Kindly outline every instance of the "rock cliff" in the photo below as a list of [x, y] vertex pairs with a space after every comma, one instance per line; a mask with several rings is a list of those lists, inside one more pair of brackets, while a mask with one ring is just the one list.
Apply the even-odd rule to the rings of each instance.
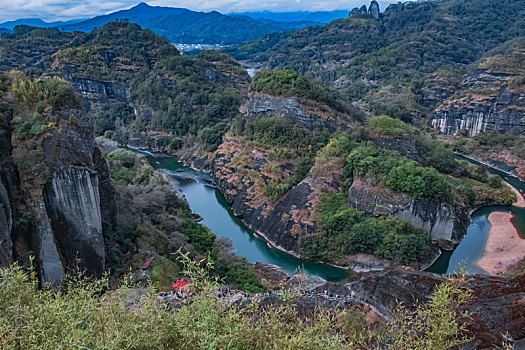
[[2, 166], [0, 162], [0, 267], [8, 265], [12, 260], [13, 245], [11, 235], [12, 226], [13, 222], [13, 218], [11, 206], [11, 202], [8, 190], [9, 186], [4, 179]]
[[[43, 282], [54, 284], [59, 282], [62, 273], [79, 268], [85, 270], [88, 274], [101, 275], [105, 268], [105, 249], [102, 225], [102, 216], [111, 221], [115, 209], [107, 205], [114, 200], [108, 171], [99, 150], [95, 146], [91, 129], [81, 112], [75, 111], [78, 116], [78, 125], [72, 125], [61, 118], [60, 127], [44, 137], [42, 143], [44, 150], [44, 162], [52, 175], [42, 187], [41, 201], [38, 202], [39, 252]], [[72, 113], [66, 113], [61, 117], [66, 117]]]
[[108, 102], [108, 100], [116, 100], [126, 102], [130, 99], [130, 92], [123, 84], [115, 82], [92, 79], [75, 76], [71, 74], [62, 74], [61, 77], [66, 80], [69, 81], [76, 91], [84, 96], [88, 101], [97, 102]]
[[492, 72], [485, 69], [478, 69], [473, 72], [463, 81], [459, 90], [452, 98], [446, 101], [436, 109], [429, 122], [430, 126], [445, 134], [454, 135], [464, 130], [470, 136], [474, 136], [481, 132], [494, 131], [502, 133], [509, 131], [525, 135], [525, 94], [516, 91], [509, 88], [509, 81], [518, 75]]
[[[244, 222], [252, 229], [261, 233], [270, 241], [277, 246], [292, 253], [296, 252], [298, 238], [302, 235], [315, 232], [316, 226], [314, 215], [314, 209], [323, 189], [337, 191], [340, 187], [342, 176], [336, 171], [328, 177], [315, 177], [311, 174], [288, 191], [277, 203], [271, 204], [264, 194], [264, 189], [260, 186], [270, 182], [272, 175], [264, 170], [268, 162], [266, 153], [254, 149], [248, 152], [250, 159], [241, 166], [237, 167], [234, 162], [243, 154], [243, 147], [235, 137], [226, 137], [211, 162], [211, 173], [214, 183], [224, 195], [235, 215], [242, 217]], [[282, 166], [282, 171], [289, 176], [289, 169], [293, 169], [293, 164], [287, 163]]]
[[356, 178], [349, 190], [348, 203], [356, 209], [365, 212], [369, 215], [373, 216], [390, 215], [407, 221], [415, 227], [423, 229], [430, 233], [432, 240], [437, 242], [442, 248], [451, 249], [453, 244], [458, 244], [466, 233], [470, 221], [468, 211], [463, 208], [456, 208], [447, 203], [441, 202], [435, 199], [427, 198], [414, 198], [405, 193], [396, 193], [386, 187], [374, 186], [361, 179]]
[[56, 170], [51, 180], [44, 187], [43, 192], [46, 212], [50, 220], [56, 242], [63, 258], [71, 269], [71, 263], [78, 259], [81, 265], [91, 273], [99, 275], [103, 272], [105, 264], [105, 250], [102, 229], [101, 211], [97, 173], [88, 167], [83, 167], [67, 165]]
[[[88, 118], [81, 110], [74, 108], [54, 108], [48, 107], [41, 118], [47, 122], [47, 126], [41, 134], [23, 137], [15, 132], [12, 138], [12, 144], [9, 148], [10, 155], [2, 155], [11, 160], [0, 168], [0, 265], [6, 265], [30, 252], [35, 254], [41, 282], [45, 285], [58, 286], [67, 272], [80, 269], [91, 275], [100, 276], [104, 271], [106, 264], [106, 248], [104, 242], [103, 222], [111, 227], [115, 222], [115, 200], [107, 165], [99, 150], [95, 146], [91, 128]], [[14, 221], [18, 221], [16, 231]]]
[[[465, 287], [470, 290], [471, 296], [469, 300], [461, 309], [471, 314], [467, 327], [474, 339], [469, 342], [470, 347], [464, 348], [481, 349], [492, 348], [501, 344], [504, 339], [514, 341], [525, 338], [524, 323], [525, 305], [523, 301], [523, 289], [525, 285], [525, 275], [520, 275], [512, 278], [494, 277], [476, 275], [467, 279]], [[362, 301], [387, 318], [393, 315], [399, 300], [405, 307], [412, 308], [416, 305], [427, 301], [429, 296], [437, 285], [443, 283], [444, 278], [440, 275], [418, 271], [397, 268], [360, 275], [354, 280], [348, 283], [329, 284], [319, 287], [339, 295], [351, 295], [355, 298]], [[515, 344], [516, 348], [521, 348], [518, 344], [524, 345], [522, 341]]]
[[308, 130], [312, 131], [316, 129], [322, 129], [326, 128], [333, 132], [339, 127], [347, 127], [343, 120], [339, 119], [340, 115], [336, 112], [332, 110], [328, 113], [314, 110], [308, 106], [298, 97], [285, 97], [265, 95], [258, 93], [251, 93], [248, 101], [241, 107], [240, 111], [243, 118], [248, 119], [275, 117], [283, 117], [291, 123], [298, 125]]

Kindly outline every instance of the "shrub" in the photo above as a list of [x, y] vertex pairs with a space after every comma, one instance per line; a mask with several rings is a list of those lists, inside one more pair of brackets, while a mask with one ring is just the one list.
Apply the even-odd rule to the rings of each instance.
[[400, 136], [406, 138], [412, 138], [416, 132], [415, 128], [409, 125], [398, 119], [392, 118], [386, 115], [380, 115], [379, 117], [373, 118], [369, 121], [369, 125], [374, 131], [384, 135], [395, 136]]
[[311, 258], [343, 264], [347, 264], [346, 259], [348, 255], [360, 253], [371, 254], [384, 258], [398, 260], [406, 264], [410, 264], [425, 255], [429, 248], [430, 238], [428, 234], [422, 230], [416, 229], [406, 222], [395, 218], [389, 217], [372, 218], [348, 206], [345, 196], [341, 194], [324, 193], [317, 207], [317, 211], [319, 218], [319, 226], [316, 233], [300, 237], [299, 242], [299, 248], [302, 253]]
[[178, 137], [171, 139], [169, 146], [171, 150], [178, 150], [182, 147], [183, 143], [183, 142], [182, 138]]

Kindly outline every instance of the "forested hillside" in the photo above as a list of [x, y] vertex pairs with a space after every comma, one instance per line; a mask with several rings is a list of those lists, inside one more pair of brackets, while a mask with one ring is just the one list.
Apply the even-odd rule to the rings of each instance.
[[[57, 75], [71, 82], [75, 89], [86, 96], [96, 135], [101, 135], [107, 131], [114, 132], [117, 139], [124, 142], [137, 133], [149, 130], [160, 130], [165, 133], [171, 133], [175, 137], [182, 137], [191, 134], [195, 136], [200, 135], [203, 140], [204, 148], [218, 146], [222, 135], [228, 128], [241, 103], [242, 95], [246, 93], [249, 77], [236, 61], [225, 55], [215, 52], [203, 52], [194, 58], [183, 57], [167, 40], [148, 30], [142, 30], [138, 25], [125, 22], [113, 22], [88, 34], [77, 32], [73, 34], [60, 32], [55, 29], [39, 29], [27, 27], [17, 27], [13, 34], [5, 35], [0, 42], [0, 49], [6, 56], [1, 69], [21, 69], [32, 75]], [[41, 48], [38, 56], [27, 55], [24, 46], [33, 43]], [[159, 146], [168, 146], [161, 141]]]
[[322, 27], [311, 27], [289, 34], [276, 33], [226, 51], [237, 59], [260, 63], [264, 67], [272, 69], [288, 68], [314, 76], [339, 89], [351, 100], [364, 101], [372, 113], [385, 113], [407, 121], [414, 117], [428, 112], [427, 108], [432, 107], [443, 98], [452, 94], [458, 81], [472, 63], [479, 59], [487, 52], [504, 42], [525, 34], [525, 5], [519, 0], [492, 1], [488, 0], [453, 0], [441, 2], [425, 2], [390, 5], [379, 19], [367, 15], [338, 20]]

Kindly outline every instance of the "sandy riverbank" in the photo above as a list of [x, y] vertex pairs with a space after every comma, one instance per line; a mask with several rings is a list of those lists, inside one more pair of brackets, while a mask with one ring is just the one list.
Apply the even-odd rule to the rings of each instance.
[[520, 238], [511, 221], [513, 214], [502, 212], [494, 212], [489, 215], [489, 220], [492, 225], [489, 235], [484, 256], [479, 260], [477, 264], [491, 275], [498, 275], [502, 274], [511, 266], [521, 260], [525, 259], [525, 240]]
[[[508, 268], [521, 260], [525, 259], [525, 240], [520, 237], [511, 220], [513, 216], [511, 213], [501, 212], [494, 212], [489, 215], [489, 220], [492, 226], [489, 235], [485, 249], [485, 255], [476, 263], [490, 275], [499, 275], [505, 273]], [[519, 191], [508, 183], [507, 184], [517, 196], [517, 201], [512, 205], [516, 207], [525, 208], [525, 199]]]

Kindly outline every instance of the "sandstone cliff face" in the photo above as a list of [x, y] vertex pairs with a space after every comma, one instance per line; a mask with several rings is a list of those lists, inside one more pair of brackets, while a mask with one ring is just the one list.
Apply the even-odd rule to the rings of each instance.
[[333, 132], [340, 126], [345, 127], [344, 123], [339, 122], [335, 112], [329, 113], [322, 113], [319, 111], [312, 111], [304, 107], [299, 97], [284, 97], [264, 95], [257, 93], [252, 93], [247, 103], [241, 107], [241, 113], [245, 119], [250, 119], [276, 117], [281, 117], [287, 120], [292, 124], [296, 124], [308, 130], [312, 131], [316, 129], [322, 129], [326, 128]]
[[[0, 264], [8, 264], [18, 257], [12, 255], [14, 242], [21, 238], [14, 236], [12, 229], [13, 218], [11, 211], [13, 200], [20, 201], [34, 216], [34, 232], [30, 240], [31, 246], [26, 247], [36, 254], [42, 284], [55, 287], [59, 285], [67, 272], [79, 268], [91, 275], [102, 275], [106, 263], [103, 224], [114, 225], [116, 205], [108, 169], [104, 159], [95, 145], [90, 125], [82, 111], [72, 109], [52, 112], [51, 118], [58, 118], [53, 127], [49, 127], [43, 134], [31, 139], [13, 139], [13, 163], [10, 163], [11, 171], [20, 172], [19, 183], [7, 182], [0, 175]], [[15, 199], [11, 193], [16, 187], [20, 193]], [[18, 256], [25, 251], [16, 251]], [[30, 159], [29, 164], [25, 158]]]
[[13, 218], [10, 198], [8, 190], [8, 185], [4, 179], [2, 166], [0, 162], [0, 267], [8, 265], [12, 260], [13, 243], [12, 242], [11, 233], [13, 222]]
[[386, 150], [397, 151], [403, 156], [407, 157], [408, 159], [413, 160], [421, 164], [425, 163], [424, 162], [423, 158], [420, 156], [415, 144], [410, 140], [400, 137], [393, 137], [379, 136], [374, 139], [375, 145]]
[[[261, 233], [277, 246], [289, 252], [296, 252], [298, 238], [302, 235], [315, 232], [316, 228], [314, 209], [319, 199], [322, 189], [337, 191], [340, 186], [342, 176], [336, 171], [328, 177], [315, 177], [310, 174], [274, 204], [270, 204], [268, 199], [264, 195], [264, 190], [261, 185], [269, 183], [273, 176], [264, 170], [268, 162], [265, 152], [257, 150], [247, 150], [249, 159], [244, 158], [241, 165], [236, 165], [236, 160], [247, 153], [234, 137], [226, 137], [223, 143], [216, 152], [211, 162], [211, 173], [214, 183], [224, 195], [235, 215], [242, 217], [247, 226]], [[282, 164], [282, 171], [287, 175], [293, 163]]]
[[518, 75], [493, 72], [481, 68], [472, 72], [462, 83], [455, 95], [436, 109], [429, 121], [429, 125], [442, 133], [452, 135], [458, 134], [464, 128], [469, 136], [474, 136], [481, 132], [492, 131], [503, 133], [509, 131], [525, 135], [525, 94], [509, 88], [509, 81]]
[[[60, 262], [63, 271], [76, 268], [79, 259], [78, 267], [86, 270], [89, 274], [100, 275], [105, 269], [105, 250], [102, 223], [101, 197], [107, 202], [111, 202], [112, 192], [102, 192], [102, 188], [108, 191], [109, 172], [105, 172], [99, 152], [96, 148], [89, 124], [83, 122], [80, 114], [80, 125], [73, 127], [63, 121], [60, 130], [51, 133], [43, 139], [44, 162], [50, 169], [52, 176], [43, 186], [42, 191], [43, 206], [39, 204], [40, 214], [40, 245], [41, 265], [43, 282], [53, 284], [60, 283]], [[99, 187], [99, 176], [104, 185]], [[104, 213], [105, 216], [112, 215]], [[109, 209], [106, 204], [105, 209]]]
[[63, 74], [61, 77], [66, 80], [69, 81], [76, 91], [84, 96], [88, 101], [105, 102], [112, 99], [127, 102], [130, 97], [130, 94], [127, 88], [122, 84], [118, 83], [73, 76], [72, 74]]
[[101, 211], [97, 173], [90, 168], [68, 165], [56, 170], [51, 181], [44, 186], [43, 194], [47, 216], [50, 220], [56, 242], [64, 259], [71, 269], [71, 263], [79, 259], [82, 266], [90, 272], [98, 275], [103, 272], [105, 264], [105, 250], [102, 229]]
[[466, 233], [470, 220], [467, 210], [462, 208], [455, 208], [450, 205], [431, 198], [414, 198], [405, 193], [396, 193], [386, 187], [373, 186], [360, 179], [356, 178], [349, 190], [348, 203], [356, 209], [373, 216], [390, 215], [409, 222], [415, 227], [423, 229], [430, 233], [432, 240], [436, 241], [444, 248], [451, 249], [453, 244], [458, 244]]

